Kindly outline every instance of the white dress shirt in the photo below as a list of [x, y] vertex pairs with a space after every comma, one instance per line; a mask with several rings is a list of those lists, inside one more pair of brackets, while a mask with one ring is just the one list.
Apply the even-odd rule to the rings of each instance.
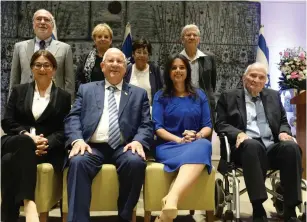
[[[103, 111], [98, 125], [94, 133], [90, 139], [89, 142], [94, 143], [106, 143], [108, 142], [109, 134], [109, 116], [108, 97], [110, 92], [107, 88], [112, 85], [106, 80], [105, 81], [105, 87], [104, 106]], [[122, 80], [120, 83], [116, 85], [117, 90], [114, 92], [117, 108], [119, 111], [119, 107], [120, 101], [123, 82]]]
[[146, 69], [142, 71], [138, 70], [135, 65], [136, 64], [133, 64], [131, 74], [131, 78], [129, 83], [133, 85], [137, 86], [146, 90], [147, 92], [148, 98], [149, 100], [149, 104], [152, 104], [151, 88], [149, 74], [150, 74], [149, 69], [149, 65], [147, 65]]
[[[35, 37], [35, 43], [34, 52], [38, 51], [40, 49], [40, 45], [39, 44], [41, 40], [37, 37]], [[49, 37], [49, 38], [45, 40], [45, 48], [47, 51], [49, 47], [52, 40], [52, 37]]]
[[191, 78], [193, 86], [199, 88], [199, 67], [198, 60], [201, 56], [202, 57], [208, 56], [202, 52], [198, 49], [197, 50], [196, 54], [194, 58], [190, 58], [187, 54], [185, 50], [185, 48], [180, 54], [184, 55], [189, 61], [191, 68]]
[[32, 108], [32, 112], [35, 119], [36, 120], [40, 117], [46, 108], [50, 100], [50, 95], [51, 93], [52, 81], [46, 90], [45, 93], [44, 97], [40, 96], [38, 88], [36, 82], [35, 83], [35, 87], [33, 99]]

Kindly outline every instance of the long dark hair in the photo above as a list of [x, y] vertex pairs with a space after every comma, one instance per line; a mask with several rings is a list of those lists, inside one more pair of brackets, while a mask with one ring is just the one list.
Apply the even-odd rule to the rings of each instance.
[[183, 61], [187, 70], [187, 76], [185, 80], [185, 90], [191, 95], [196, 96], [196, 91], [194, 87], [192, 86], [191, 75], [191, 68], [188, 59], [186, 59], [186, 57], [180, 54], [176, 54], [168, 57], [168, 59], [165, 65], [164, 72], [164, 81], [165, 85], [163, 89], [163, 96], [167, 96], [171, 97], [174, 96], [174, 86], [173, 82], [170, 77], [171, 69], [172, 69], [172, 65], [175, 59], [179, 59]]

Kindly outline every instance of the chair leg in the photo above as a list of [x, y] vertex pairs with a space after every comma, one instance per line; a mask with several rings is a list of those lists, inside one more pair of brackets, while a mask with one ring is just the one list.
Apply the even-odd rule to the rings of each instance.
[[194, 210], [190, 210], [190, 215], [194, 215], [195, 213], [195, 211]]
[[214, 211], [206, 211], [206, 222], [213, 222], [214, 220]]
[[63, 211], [62, 216], [62, 222], [67, 222], [67, 219], [68, 213], [64, 213]]
[[145, 211], [144, 220], [144, 222], [150, 222], [151, 220], [151, 211]]
[[39, 221], [42, 222], [47, 222], [48, 220], [48, 212], [44, 212], [40, 213], [39, 217]]
[[136, 222], [136, 210], [134, 210], [132, 216], [132, 222]]
[[62, 219], [63, 217], [63, 209], [62, 211], [63, 207], [63, 199], [61, 199], [59, 203], [60, 203], [60, 215]]

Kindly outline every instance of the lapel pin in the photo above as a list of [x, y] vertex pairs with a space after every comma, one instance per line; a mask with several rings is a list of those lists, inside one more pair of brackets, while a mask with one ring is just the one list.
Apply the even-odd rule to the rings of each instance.
[[125, 94], [126, 95], [128, 95], [126, 91]]

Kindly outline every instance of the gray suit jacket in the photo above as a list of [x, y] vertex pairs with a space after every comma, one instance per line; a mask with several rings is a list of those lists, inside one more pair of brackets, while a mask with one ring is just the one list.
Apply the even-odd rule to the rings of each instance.
[[[73, 69], [73, 64], [72, 51], [70, 45], [56, 40], [52, 40], [48, 49], [55, 57], [57, 62], [58, 67], [56, 71], [54, 81], [57, 87], [59, 87], [71, 94], [72, 102], [74, 97], [75, 91], [75, 77]], [[28, 83], [33, 81], [33, 75], [31, 71], [30, 64], [31, 58], [34, 53], [35, 39], [32, 39], [24, 41], [15, 43], [14, 50], [10, 78], [10, 91], [14, 85]]]

